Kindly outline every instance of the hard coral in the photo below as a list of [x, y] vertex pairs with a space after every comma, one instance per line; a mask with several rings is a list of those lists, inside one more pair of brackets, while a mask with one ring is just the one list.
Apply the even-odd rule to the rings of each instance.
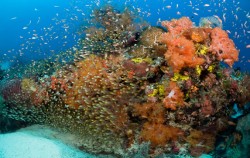
[[26, 100], [27, 100], [28, 97], [25, 97], [25, 95], [23, 95], [21, 85], [21, 80], [17, 79], [12, 79], [14, 80], [10, 80], [4, 84], [1, 88], [1, 94], [3, 97], [3, 98], [6, 102], [15, 103], [15, 102], [18, 103], [22, 103]]
[[36, 84], [32, 79], [24, 78], [23, 80], [22, 78], [21, 85], [22, 90], [29, 92], [34, 92], [38, 89], [36, 89], [37, 85]]
[[230, 39], [229, 39], [228, 35], [225, 31], [220, 28], [216, 27], [217, 28], [212, 29], [211, 33], [211, 37], [212, 39], [210, 47], [210, 51], [212, 51], [212, 53], [217, 55], [218, 60], [224, 60], [224, 62], [228, 64], [231, 68], [235, 61], [238, 61], [238, 55], [239, 51], [235, 48], [235, 46], [234, 42]]
[[142, 77], [140, 78], [147, 77], [147, 73], [149, 72], [147, 72], [149, 68], [149, 64], [146, 62], [136, 63], [130, 60], [125, 60], [127, 61], [124, 61], [123, 65], [131, 74], [130, 78], [137, 77]]
[[177, 106], [183, 106], [184, 102], [183, 98], [184, 96], [183, 92], [181, 90], [176, 83], [176, 82], [171, 81], [168, 88], [166, 90], [166, 96], [163, 101], [165, 107], [172, 110], [176, 110], [177, 108]]
[[209, 97], [207, 96], [206, 96], [203, 98], [203, 102], [201, 104], [201, 111], [202, 115], [206, 116], [207, 117], [214, 114], [215, 112], [215, 108], [214, 110], [213, 104]]
[[155, 27], [150, 27], [143, 31], [140, 37], [139, 44], [143, 47], [140, 49], [140, 53], [137, 53], [138, 55], [143, 56], [143, 55], [145, 56], [154, 58], [159, 56], [163, 56], [163, 52], [167, 51], [166, 50], [166, 46], [160, 44], [160, 38], [163, 32], [164, 32], [163, 29], [162, 29]]
[[248, 102], [250, 102], [250, 76], [246, 75], [242, 78], [244, 79], [240, 82], [239, 88], [241, 95], [238, 95], [237, 101], [242, 105], [247, 105]]
[[196, 130], [192, 130], [190, 133], [190, 134], [186, 139], [186, 140], [190, 145], [190, 152], [192, 156], [199, 156], [204, 153], [208, 153], [212, 151], [214, 149], [215, 139], [214, 135], [200, 131]]

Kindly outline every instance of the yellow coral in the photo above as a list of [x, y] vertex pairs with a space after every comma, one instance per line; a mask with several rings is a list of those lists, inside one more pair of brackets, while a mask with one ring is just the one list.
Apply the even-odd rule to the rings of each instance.
[[200, 76], [202, 71], [201, 67], [198, 65], [197, 65], [195, 70], [196, 70], [197, 75]]
[[216, 65], [210, 65], [207, 70], [210, 72], [212, 72], [214, 70], [215, 66]]
[[179, 81], [185, 81], [189, 79], [191, 77], [184, 75], [182, 75], [178, 73], [174, 73], [174, 77], [171, 78], [171, 81], [176, 81], [174, 82]]
[[158, 93], [158, 89], [153, 89], [153, 92], [150, 94], [147, 95], [150, 97], [155, 97]]
[[150, 64], [152, 63], [152, 59], [150, 58], [134, 58], [130, 60], [134, 61], [132, 62], [139, 63], [146, 62]]
[[21, 86], [22, 90], [30, 92], [35, 92], [36, 90], [36, 84], [32, 79], [24, 78], [21, 82]]
[[200, 54], [205, 55], [207, 53], [208, 49], [206, 46], [202, 46], [201, 51], [200, 49]]
[[206, 55], [206, 54], [208, 51], [208, 47], [207, 46], [198, 44], [198, 45], [195, 46], [198, 47], [196, 53], [196, 54], [201, 55]]
[[158, 90], [160, 96], [164, 96], [165, 94], [165, 89], [164, 85], [159, 85], [157, 86]]
[[159, 97], [165, 96], [165, 89], [164, 85], [160, 84], [155, 87], [157, 88], [154, 88], [152, 93], [148, 94], [149, 97], [155, 97], [157, 95], [161, 96]]

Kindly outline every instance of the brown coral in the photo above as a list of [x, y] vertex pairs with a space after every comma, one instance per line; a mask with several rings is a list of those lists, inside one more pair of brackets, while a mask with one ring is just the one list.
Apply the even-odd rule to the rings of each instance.
[[160, 123], [164, 123], [165, 119], [164, 118], [165, 112], [164, 108], [161, 103], [155, 103], [149, 102], [151, 103], [138, 104], [134, 105], [134, 115], [139, 116], [143, 119], [147, 119], [149, 122]]
[[208, 96], [204, 96], [206, 97], [203, 97], [203, 102], [201, 104], [201, 114], [207, 117], [214, 114], [215, 112], [215, 108], [214, 110], [213, 104], [209, 97]]
[[177, 128], [170, 126], [166, 126], [162, 124], [152, 123], [145, 123], [143, 126], [142, 132], [141, 132], [140, 136], [143, 141], [148, 141], [151, 143], [152, 147], [163, 146], [170, 141], [175, 141], [184, 134], [182, 132], [179, 128]]
[[186, 140], [190, 145], [190, 151], [192, 156], [199, 156], [203, 153], [207, 153], [211, 152], [214, 148], [215, 140], [215, 136], [211, 134], [207, 133], [197, 130], [193, 130], [189, 133], [191, 134], [186, 138]]

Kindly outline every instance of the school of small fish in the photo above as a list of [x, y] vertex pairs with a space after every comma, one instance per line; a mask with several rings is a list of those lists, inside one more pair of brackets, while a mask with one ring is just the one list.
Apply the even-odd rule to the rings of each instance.
[[[8, 53], [13, 52], [19, 52], [20, 56], [29, 52], [46, 54], [47, 53], [56, 53], [59, 51], [64, 51], [70, 48], [77, 49], [77, 45], [81, 36], [81, 29], [79, 29], [79, 25], [86, 25], [81, 28], [83, 29], [92, 24], [89, 17], [95, 8], [104, 4], [108, 4], [116, 6], [116, 1], [109, 0], [104, 2], [98, 0], [94, 0], [87, 2], [83, 2], [79, 0], [76, 0], [75, 3], [67, 8], [61, 7], [58, 3], [52, 6], [54, 10], [58, 10], [58, 11], [51, 20], [50, 25], [44, 25], [43, 22], [48, 19], [44, 19], [39, 16], [36, 19], [28, 20], [26, 25], [21, 27], [20, 35], [17, 36], [22, 42], [20, 50], [12, 49], [7, 51]], [[245, 45], [245, 48], [250, 48], [250, 41], [249, 37], [250, 33], [250, 11], [240, 8], [240, 1], [233, 0], [229, 2], [228, 0], [213, 0], [209, 1], [195, 0], [184, 1], [178, 0], [162, 0], [162, 6], [154, 11], [149, 0], [144, 0], [145, 7], [140, 7], [137, 0], [124, 0], [123, 4], [126, 5], [132, 6], [132, 9], [145, 18], [156, 16], [159, 17], [155, 22], [156, 25], [160, 25], [161, 21], [167, 19], [178, 18], [182, 16], [188, 16], [193, 19], [198, 19], [204, 16], [205, 11], [208, 16], [216, 16], [222, 21], [223, 25], [231, 26], [234, 28], [224, 28], [232, 38]], [[18, 15], [10, 18], [11, 21], [15, 21], [19, 20]], [[40, 11], [39, 7], [35, 7], [33, 11], [39, 13]], [[52, 46], [55, 44], [60, 45], [58, 49]], [[245, 14], [245, 18], [241, 16]]]

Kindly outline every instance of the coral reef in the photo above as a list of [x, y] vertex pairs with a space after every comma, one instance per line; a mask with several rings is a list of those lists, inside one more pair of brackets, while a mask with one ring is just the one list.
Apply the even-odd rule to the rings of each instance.
[[[23, 74], [18, 78], [14, 75], [5, 78], [0, 84], [0, 93], [3, 99], [1, 109], [1, 117], [9, 118], [31, 124], [37, 123], [51, 126], [63, 132], [68, 132], [78, 138], [73, 144], [80, 149], [95, 153], [113, 154], [117, 157], [143, 155], [147, 157], [165, 156], [171, 154], [176, 156], [190, 154], [196, 158], [204, 153], [216, 153], [230, 147], [238, 147], [239, 142], [246, 144], [245, 149], [249, 146], [247, 133], [249, 129], [242, 119], [249, 115], [250, 89], [249, 74], [243, 73], [231, 68], [238, 59], [238, 52], [233, 42], [221, 28], [208, 26], [204, 24], [203, 27], [195, 27], [190, 19], [186, 17], [169, 21], [163, 21], [162, 24], [167, 30], [142, 24], [138, 26], [131, 11], [125, 9], [122, 13], [109, 6], [94, 11], [92, 21], [93, 25], [84, 30], [84, 36], [81, 42], [81, 46], [68, 61], [62, 59], [67, 56], [62, 53], [55, 65], [50, 62], [41, 61], [34, 64], [40, 69], [38, 74], [32, 71], [32, 64], [20, 69]], [[217, 138], [226, 131], [233, 136], [227, 142], [224, 149], [217, 147]], [[235, 113], [234, 105], [237, 105], [237, 110], [241, 112], [239, 117], [232, 117]], [[235, 131], [236, 124], [244, 139], [240, 140], [240, 134]], [[224, 67], [220, 65], [221, 60], [231, 67]]]
[[87, 28], [83, 30], [86, 34], [86, 38], [82, 40], [81, 44], [82, 44], [85, 52], [93, 53], [101, 55], [108, 53], [119, 54], [124, 52], [128, 46], [134, 45], [139, 37], [139, 32], [144, 26], [148, 25], [140, 23], [140, 25], [136, 24], [134, 20], [141, 21], [137, 19], [136, 20], [133, 12], [126, 8], [123, 12], [116, 10], [111, 6], [107, 6], [102, 8], [94, 10], [92, 17], [94, 16], [93, 21], [96, 25]]

